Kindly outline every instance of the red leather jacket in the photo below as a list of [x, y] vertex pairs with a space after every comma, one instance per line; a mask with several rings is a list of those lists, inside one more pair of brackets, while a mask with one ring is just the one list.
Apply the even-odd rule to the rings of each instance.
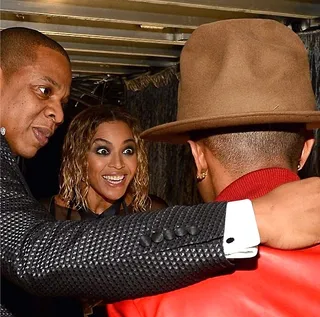
[[[221, 317], [238, 316], [260, 317], [264, 316], [269, 317], [300, 317], [304, 316], [313, 317], [320, 316], [320, 245], [303, 250], [289, 251], [278, 250], [261, 246], [259, 252], [259, 260], [252, 263], [252, 261], [240, 260], [238, 269], [233, 274], [216, 277], [182, 289], [167, 293], [133, 300], [125, 301], [106, 306], [110, 317], [124, 316], [129, 317], [209, 317], [217, 316]], [[283, 183], [297, 179], [296, 175], [286, 169], [266, 169], [247, 174], [226, 188], [219, 197], [220, 200], [230, 200], [246, 198], [255, 198], [267, 192]], [[258, 266], [250, 269], [252, 264]]]

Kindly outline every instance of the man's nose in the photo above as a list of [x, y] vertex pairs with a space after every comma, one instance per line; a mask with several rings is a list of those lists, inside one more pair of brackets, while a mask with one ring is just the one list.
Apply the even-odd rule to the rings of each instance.
[[56, 102], [48, 105], [45, 110], [45, 115], [53, 121], [56, 125], [60, 125], [63, 121], [64, 117], [64, 115], [61, 103]]

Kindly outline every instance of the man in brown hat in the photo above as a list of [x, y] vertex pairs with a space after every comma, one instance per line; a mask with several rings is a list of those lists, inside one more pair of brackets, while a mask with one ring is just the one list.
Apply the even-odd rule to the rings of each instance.
[[[320, 126], [320, 112], [316, 111], [315, 100], [309, 76], [308, 58], [304, 45], [296, 34], [280, 23], [270, 20], [246, 19], [223, 21], [202, 26], [193, 33], [183, 50], [181, 57], [181, 79], [179, 90], [178, 120], [145, 131], [143, 135], [146, 139], [190, 144], [196, 165], [199, 190], [205, 201], [219, 200], [233, 200], [260, 197], [282, 184], [299, 179], [296, 172], [304, 166], [314, 144], [313, 133], [309, 129]], [[110, 316], [164, 316], [168, 317], [257, 316], [318, 316], [320, 311], [320, 244], [310, 248], [291, 251], [283, 251], [264, 246], [260, 246], [258, 262], [241, 263], [238, 270], [232, 274], [204, 281], [192, 286], [165, 294], [116, 304], [109, 307]], [[276, 226], [276, 230], [281, 231], [281, 227]]]

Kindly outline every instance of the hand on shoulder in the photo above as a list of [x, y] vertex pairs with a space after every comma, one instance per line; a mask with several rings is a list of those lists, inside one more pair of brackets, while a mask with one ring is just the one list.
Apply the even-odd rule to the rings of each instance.
[[261, 240], [261, 243], [275, 248], [284, 249], [296, 249], [308, 247], [320, 243], [320, 177], [310, 178], [285, 184], [277, 188], [266, 195], [257, 199], [253, 200], [253, 205], [255, 212]]

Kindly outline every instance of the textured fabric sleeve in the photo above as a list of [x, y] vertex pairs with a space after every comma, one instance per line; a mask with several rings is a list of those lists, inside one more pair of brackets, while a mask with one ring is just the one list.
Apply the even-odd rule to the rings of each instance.
[[55, 221], [36, 200], [29, 195], [10, 164], [1, 159], [1, 264], [2, 274], [8, 279], [28, 291], [39, 295], [56, 296], [74, 296], [104, 298], [110, 302], [164, 292], [183, 287], [218, 273], [232, 265], [224, 256], [222, 245], [226, 204], [222, 203], [198, 205], [193, 207], [177, 206], [154, 212], [133, 214], [127, 216], [88, 221]]
[[3, 305], [1, 305], [0, 310], [0, 316], [3, 317], [13, 317], [12, 313], [7, 310]]

